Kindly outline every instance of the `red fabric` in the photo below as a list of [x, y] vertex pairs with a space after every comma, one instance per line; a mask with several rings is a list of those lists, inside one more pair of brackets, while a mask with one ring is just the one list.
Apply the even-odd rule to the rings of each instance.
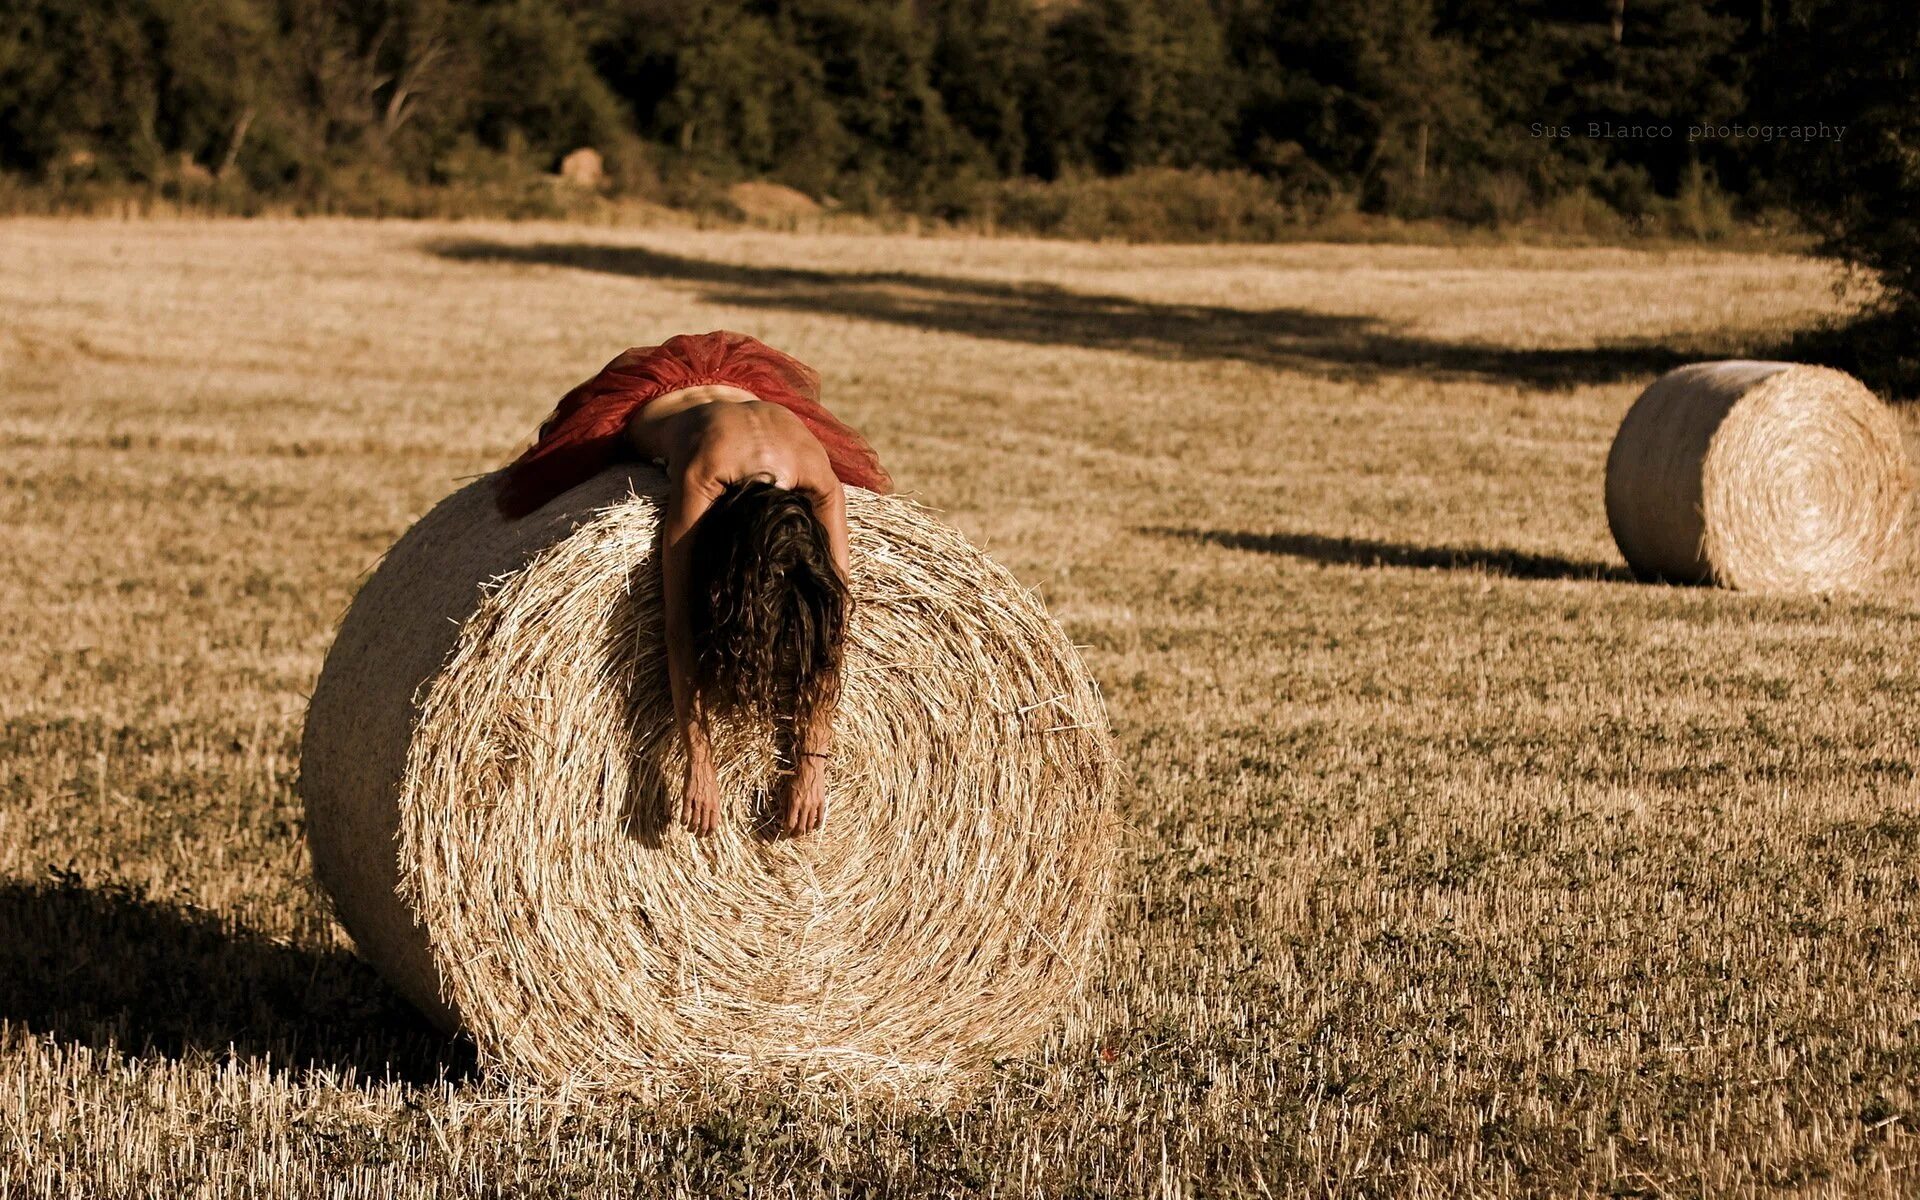
[[628, 455], [624, 432], [633, 415], [651, 401], [670, 392], [699, 385], [722, 384], [740, 388], [795, 413], [825, 449], [837, 477], [845, 484], [879, 492], [892, 491], [891, 481], [864, 437], [832, 416], [820, 403], [820, 376], [809, 367], [747, 335], [718, 331], [702, 335], [678, 335], [657, 346], [628, 349], [590, 379], [568, 392], [541, 427], [536, 444], [507, 468], [497, 504], [507, 516], [523, 516]]

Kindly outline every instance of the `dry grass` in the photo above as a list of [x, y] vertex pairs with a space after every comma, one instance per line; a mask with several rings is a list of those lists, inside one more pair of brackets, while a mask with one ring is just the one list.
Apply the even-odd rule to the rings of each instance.
[[[1916, 567], [1904, 557], [1870, 595], [1822, 603], [1627, 583], [1600, 505], [1607, 442], [1638, 389], [1682, 355], [1750, 356], [1833, 303], [1824, 269], [1793, 259], [1615, 251], [1097, 248], [1055, 244], [389, 225], [23, 223], [0, 226], [0, 503], [8, 531], [0, 692], [0, 1195], [536, 1195], [912, 1193], [1075, 1195], [1910, 1194], [1920, 1187], [1920, 828], [1910, 732], [1920, 677]], [[307, 890], [292, 782], [303, 699], [356, 577], [453, 480], [501, 461], [561, 391], [629, 342], [715, 325], [747, 329], [812, 361], [902, 479], [1047, 595], [1105, 688], [1125, 768], [1129, 842], [1095, 1033], [1003, 1067], [986, 1093], [950, 1111], [852, 1110], [831, 1093], [760, 1091], [656, 1107], [583, 1105], [488, 1086], [344, 952]]]

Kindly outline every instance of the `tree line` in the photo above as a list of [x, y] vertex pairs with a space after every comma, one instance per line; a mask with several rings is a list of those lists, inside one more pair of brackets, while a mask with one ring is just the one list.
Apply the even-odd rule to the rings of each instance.
[[1877, 153], [1880, 175], [1909, 173], [1888, 139], [1913, 122], [1914, 5], [1859, 5], [1836, 0], [115, 0], [13, 0], [0, 15], [0, 170], [23, 187], [207, 187], [341, 207], [400, 188], [456, 187], [551, 171], [564, 153], [589, 145], [607, 157], [610, 186], [647, 195], [697, 182], [766, 177], [844, 205], [960, 216], [1006, 181], [1094, 180], [1170, 170], [1249, 177], [1273, 203], [1304, 217], [1332, 209], [1498, 224], [1555, 205], [1591, 208], [1632, 223], [1682, 204], [1720, 217], [1793, 203], [1833, 217], [1847, 200], [1795, 197], [1802, 164], [1842, 181]]

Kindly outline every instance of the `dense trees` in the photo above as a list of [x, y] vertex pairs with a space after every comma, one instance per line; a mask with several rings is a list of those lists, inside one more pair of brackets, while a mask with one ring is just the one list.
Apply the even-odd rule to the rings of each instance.
[[[1791, 181], [1800, 209], [1823, 235], [1827, 250], [1875, 271], [1910, 317], [1920, 317], [1920, 6], [1905, 4], [1878, 7], [1827, 0], [1796, 0], [1782, 21], [1781, 35], [1765, 65], [1771, 88], [1756, 107], [1760, 118], [1787, 127], [1825, 124], [1846, 129], [1844, 136], [1785, 140], [1780, 143], [1780, 174]], [[1905, 337], [1908, 358], [1917, 358], [1909, 325]]]
[[[1670, 196], [1705, 177], [1744, 190], [1755, 147], [1749, 140], [1693, 132], [1727, 126], [1746, 110], [1757, 19], [1746, 0], [1452, 0], [1442, 20], [1471, 53], [1476, 88], [1493, 121], [1485, 150], [1508, 169], [1524, 172], [1535, 192], [1585, 186], [1627, 214], [1638, 215], [1659, 195]], [[1542, 153], [1541, 140], [1552, 143], [1550, 153]]]
[[[742, 0], [92, 0], [16, 0], [0, 9], [0, 167], [16, 181], [242, 188], [267, 196], [347, 198], [384, 180], [426, 187], [547, 171], [571, 148], [593, 144], [614, 160], [616, 183], [645, 188], [664, 178], [769, 176], [844, 202], [960, 212], [977, 189], [1001, 180], [1115, 175], [1172, 168], [1251, 173], [1279, 204], [1497, 221], [1576, 195], [1629, 223], [1699, 194], [1777, 204], [1782, 173], [1819, 172], [1800, 191], [1838, 245], [1889, 270], [1915, 232], [1886, 214], [1914, 209], [1861, 198], [1913, 186], [1916, 43], [1914, 6], [1855, 6], [1840, 0]], [[1828, 86], [1862, 132], [1842, 146], [1742, 135], [1741, 125], [1807, 112]]]

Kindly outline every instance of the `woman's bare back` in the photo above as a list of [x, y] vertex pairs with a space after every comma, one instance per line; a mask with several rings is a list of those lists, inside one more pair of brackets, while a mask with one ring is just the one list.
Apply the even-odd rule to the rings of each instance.
[[721, 385], [706, 385], [664, 395], [638, 411], [627, 428], [630, 441], [640, 455], [661, 461], [675, 478], [714, 487], [756, 479], [817, 496], [840, 488], [825, 450], [804, 423], [782, 405], [763, 402], [742, 389]]

